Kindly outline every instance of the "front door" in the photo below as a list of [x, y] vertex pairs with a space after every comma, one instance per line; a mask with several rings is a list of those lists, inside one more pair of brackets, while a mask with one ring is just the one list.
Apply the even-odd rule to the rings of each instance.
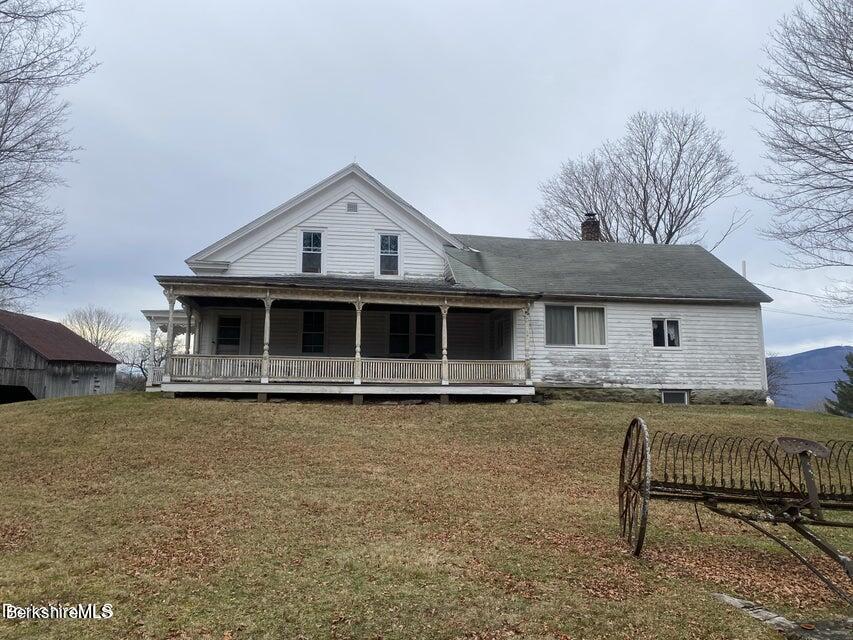
[[240, 352], [241, 316], [219, 316], [218, 321], [216, 343], [216, 354], [223, 355], [238, 355]]

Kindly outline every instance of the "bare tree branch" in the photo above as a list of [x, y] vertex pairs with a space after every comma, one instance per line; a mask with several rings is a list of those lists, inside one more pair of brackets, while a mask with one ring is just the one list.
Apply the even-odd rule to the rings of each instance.
[[767, 53], [770, 63], [762, 69], [761, 83], [768, 93], [762, 100], [752, 103], [766, 117], [767, 129], [761, 133], [770, 166], [758, 176], [767, 188], [757, 194], [775, 207], [774, 221], [764, 234], [785, 243], [791, 266], [807, 269], [827, 267], [853, 267], [853, 3], [849, 0], [809, 0], [808, 6], [798, 8], [782, 19], [771, 35]]
[[77, 82], [94, 68], [91, 51], [80, 44], [82, 26], [79, 19], [83, 6], [72, 0], [1, 0], [0, 5], [0, 308], [13, 306], [62, 282], [64, 267], [60, 261], [60, 252], [71, 240], [64, 232], [64, 214], [45, 205], [50, 189], [62, 183], [56, 171], [58, 166], [72, 160], [75, 148], [70, 145], [67, 127], [68, 104], [59, 97], [59, 90]]
[[118, 348], [127, 330], [128, 321], [126, 316], [90, 304], [85, 307], [74, 309], [66, 315], [62, 322], [67, 327], [95, 346], [112, 355], [118, 354]]
[[[706, 212], [722, 199], [742, 191], [744, 179], [730, 155], [723, 147], [721, 133], [709, 128], [701, 114], [670, 112], [657, 113], [640, 112], [629, 118], [625, 136], [615, 141], [608, 141], [588, 156], [566, 162], [558, 174], [540, 185], [543, 203], [532, 214], [532, 232], [539, 237], [577, 239], [581, 237], [580, 225], [588, 213], [594, 213], [600, 221], [602, 240], [613, 242], [670, 244], [704, 241], [706, 235], [702, 228]], [[748, 214], [734, 211], [726, 229], [713, 248], [745, 223]]]

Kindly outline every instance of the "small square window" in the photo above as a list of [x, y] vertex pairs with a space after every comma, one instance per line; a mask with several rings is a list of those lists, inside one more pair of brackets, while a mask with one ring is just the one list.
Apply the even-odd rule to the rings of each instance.
[[652, 320], [652, 335], [654, 347], [680, 347], [680, 324], [679, 320], [674, 319], [656, 318]]
[[346, 209], [347, 213], [357, 213], [358, 211], [358, 203], [356, 202], [347, 202], [346, 205]]

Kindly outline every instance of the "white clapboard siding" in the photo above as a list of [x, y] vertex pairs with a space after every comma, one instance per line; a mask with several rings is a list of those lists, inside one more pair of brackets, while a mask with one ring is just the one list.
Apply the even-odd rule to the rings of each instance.
[[[532, 376], [534, 381], [564, 384], [647, 387], [657, 388], [666, 387], [698, 389], [761, 389], [765, 387], [761, 319], [759, 306], [677, 304], [605, 303], [607, 343], [605, 348], [546, 346], [545, 341], [545, 302], [535, 302], [531, 315], [532, 335]], [[653, 348], [651, 322], [653, 316], [680, 319], [681, 348]], [[516, 358], [524, 358], [524, 315], [520, 312], [514, 312], [515, 331], [514, 352]]]
[[[383, 232], [397, 233], [400, 237], [400, 258], [401, 276], [412, 278], [436, 278], [444, 275], [445, 262], [440, 250], [435, 246], [429, 246], [402, 227], [395, 219], [400, 213], [392, 209], [381, 212], [354, 193], [341, 199], [246, 254], [233, 259], [226, 275], [241, 276], [296, 274], [300, 272], [301, 233], [305, 230], [315, 230], [323, 232], [323, 262], [325, 274], [356, 277], [374, 277], [376, 273], [378, 233]], [[358, 206], [358, 213], [346, 213], [347, 202], [355, 202]]]

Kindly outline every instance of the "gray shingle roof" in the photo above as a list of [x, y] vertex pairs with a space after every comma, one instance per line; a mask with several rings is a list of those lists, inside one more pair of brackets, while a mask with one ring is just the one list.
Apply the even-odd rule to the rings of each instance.
[[[509, 238], [486, 236], [456, 235], [465, 245], [477, 251], [444, 247], [460, 286], [481, 285], [489, 278], [520, 292], [570, 296], [627, 298], [709, 300], [752, 303], [768, 302], [772, 299], [702, 247], [695, 245], [639, 245], [596, 242]], [[457, 263], [469, 268], [457, 268]]]

